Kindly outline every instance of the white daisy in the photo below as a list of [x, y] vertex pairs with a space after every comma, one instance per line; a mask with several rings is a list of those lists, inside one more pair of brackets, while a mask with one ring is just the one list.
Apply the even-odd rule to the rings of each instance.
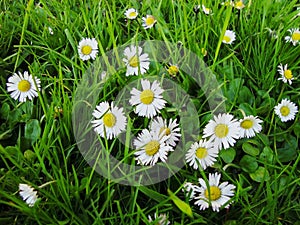
[[200, 142], [196, 142], [192, 144], [185, 157], [187, 162], [191, 166], [196, 170], [198, 169], [198, 164], [200, 164], [200, 168], [201, 166], [204, 171], [208, 166], [212, 166], [216, 161], [217, 156], [218, 158], [218, 149], [214, 147], [214, 146], [211, 142], [203, 140], [198, 141]]
[[138, 14], [137, 10], [133, 8], [129, 8], [131, 9], [126, 10], [126, 12], [124, 13], [127, 18], [133, 20], [134, 18], [135, 20]]
[[285, 39], [286, 42], [292, 42], [293, 45], [296, 46], [296, 44], [300, 43], [300, 33], [299, 28], [291, 28], [293, 29], [288, 29], [289, 33], [290, 31], [290, 36], [286, 36]]
[[234, 192], [235, 186], [226, 182], [220, 183], [221, 174], [216, 173], [212, 175], [210, 172], [209, 177], [209, 181], [208, 179], [209, 186], [207, 186], [205, 181], [201, 178], [199, 178], [200, 187], [200, 191], [199, 195], [195, 197], [195, 199], [199, 199], [194, 204], [200, 206], [200, 210], [204, 210], [210, 206], [210, 204], [213, 210], [218, 212], [220, 208], [221, 207], [227, 203], [228, 204], [224, 207], [227, 208], [229, 207], [229, 201], [231, 196], [234, 196]]
[[256, 117], [258, 116], [255, 116], [255, 117], [251, 115], [249, 116], [245, 116], [243, 119], [239, 120], [240, 126], [240, 138], [243, 138], [248, 137], [246, 138], [254, 137], [256, 133], [257, 133], [261, 132], [262, 128], [261, 124], [263, 121]]
[[48, 27], [49, 34], [52, 35], [54, 34], [53, 29], [50, 27]]
[[159, 214], [159, 216], [157, 216], [156, 212], [154, 215], [154, 219], [152, 219], [152, 218], [149, 214], [148, 217], [148, 221], [151, 222], [155, 221], [156, 223], [154, 224], [159, 225], [169, 225], [170, 223], [170, 222], [167, 218], [166, 214]]
[[183, 186], [183, 187], [182, 191], [185, 192], [187, 198], [188, 196], [190, 200], [194, 198], [196, 194], [196, 192], [200, 192], [200, 187], [190, 182], [185, 182]]
[[222, 42], [226, 44], [232, 44], [236, 39], [236, 37], [235, 32], [234, 32], [230, 30], [226, 30], [226, 31], [222, 39]]
[[136, 113], [140, 116], [151, 118], [159, 113], [161, 109], [163, 109], [166, 103], [166, 102], [163, 98], [162, 94], [164, 90], [160, 87], [159, 83], [155, 80], [151, 86], [150, 81], [141, 79], [141, 83], [143, 91], [140, 91], [135, 88], [132, 89], [130, 93], [131, 93], [131, 97], [129, 101], [129, 102], [132, 106], [136, 105], [135, 112]]
[[211, 141], [218, 150], [221, 150], [223, 145], [224, 150], [235, 144], [237, 138], [238, 139], [240, 135], [240, 132], [239, 123], [232, 115], [223, 113], [225, 114], [219, 114], [218, 116], [214, 116], [214, 120], [210, 120], [208, 124], [205, 127], [203, 133], [204, 133], [203, 138], [205, 138], [209, 137], [209, 141]]
[[126, 58], [123, 58], [123, 63], [124, 61], [127, 67], [126, 76], [133, 75], [138, 75], [140, 69], [140, 73], [143, 74], [149, 69], [150, 62], [149, 61], [148, 54], [146, 53], [142, 54], [142, 48], [138, 46], [138, 47], [131, 45], [130, 47], [126, 47], [124, 51], [124, 54]]
[[152, 121], [150, 128], [150, 130], [154, 132], [158, 132], [160, 135], [162, 134], [167, 137], [166, 142], [166, 144], [171, 146], [174, 147], [176, 146], [176, 142], [178, 141], [180, 136], [181, 136], [180, 131], [179, 124], [176, 123], [176, 119], [174, 120], [170, 119], [168, 124], [166, 118], [164, 121], [162, 117], [158, 117]]
[[244, 3], [242, 2], [244, 1], [239, 0], [241, 1], [236, 1], [238, 2], [234, 3], [234, 7], [237, 9], [241, 9], [245, 7]]
[[212, 14], [212, 11], [209, 7], [208, 9], [203, 3], [202, 5], [202, 9], [205, 14], [208, 15]]
[[147, 16], [142, 18], [143, 22], [143, 25], [144, 29], [152, 28], [154, 26], [157, 21], [154, 16], [150, 15], [145, 15]]
[[96, 108], [93, 112], [92, 114], [96, 119], [90, 122], [94, 125], [93, 126], [95, 131], [102, 137], [109, 139], [111, 139], [115, 137], [121, 133], [126, 129], [127, 119], [124, 115], [123, 108], [119, 108], [113, 105], [113, 101], [110, 106], [108, 102], [101, 102]]
[[292, 80], [294, 80], [294, 78], [292, 73], [293, 72], [286, 67], [289, 65], [285, 64], [284, 67], [280, 62], [280, 65], [278, 67], [278, 71], [282, 77], [278, 78], [278, 80], [282, 80], [284, 83], [288, 83], [287, 82], [291, 85], [292, 84]]
[[295, 116], [298, 111], [298, 108], [296, 104], [287, 99], [283, 99], [276, 107], [275, 105], [274, 111], [275, 109], [275, 114], [279, 116], [282, 122], [286, 122], [290, 120], [294, 120]]
[[94, 61], [98, 52], [98, 44], [95, 38], [89, 39], [91, 38], [84, 38], [79, 42], [78, 47], [78, 52], [80, 57], [83, 61], [87, 60], [91, 58], [92, 58]]
[[19, 184], [19, 193], [20, 195], [23, 199], [29, 206], [29, 207], [33, 207], [38, 198], [37, 191], [34, 191], [34, 188], [26, 184]]
[[10, 93], [10, 94], [13, 99], [18, 100], [21, 102], [25, 102], [27, 97], [30, 100], [38, 96], [37, 90], [40, 90], [40, 79], [37, 78], [30, 75], [26, 70], [22, 76], [21, 72], [16, 73], [15, 72], [13, 76], [9, 77], [7, 85], [7, 91], [12, 93]]
[[137, 150], [134, 154], [135, 154], [136, 158], [138, 164], [144, 165], [148, 165], [152, 166], [156, 164], [159, 158], [162, 162], [166, 162], [167, 158], [168, 152], [173, 150], [171, 146], [165, 144], [166, 136], [162, 137], [157, 133], [151, 132], [146, 129], [145, 129], [138, 135], [137, 139], [134, 140], [134, 144]]

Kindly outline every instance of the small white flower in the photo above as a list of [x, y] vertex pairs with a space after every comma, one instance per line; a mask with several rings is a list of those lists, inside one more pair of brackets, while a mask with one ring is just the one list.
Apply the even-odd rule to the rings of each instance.
[[52, 35], [54, 34], [53, 29], [50, 27], [48, 27], [49, 34]]
[[291, 28], [293, 29], [288, 29], [289, 33], [290, 31], [290, 36], [286, 36], [285, 39], [286, 42], [291, 42], [295, 47], [296, 45], [296, 44], [300, 43], [300, 33], [299, 28]]
[[235, 32], [234, 32], [230, 30], [226, 30], [226, 31], [222, 39], [222, 42], [226, 44], [232, 44], [236, 39], [236, 37]]
[[251, 116], [245, 116], [243, 119], [239, 120], [240, 126], [240, 138], [243, 138], [248, 137], [246, 138], [254, 137], [256, 133], [257, 133], [261, 132], [262, 128], [261, 124], [263, 121], [258, 118], [256, 117], [258, 116], [249, 115]]
[[204, 171], [208, 166], [212, 166], [216, 161], [217, 156], [218, 158], [218, 149], [214, 147], [214, 145], [210, 142], [203, 140], [198, 141], [200, 142], [196, 142], [192, 144], [186, 155], [186, 162], [196, 170], [198, 169], [198, 164], [200, 164], [200, 168], [201, 166]]
[[126, 47], [124, 51], [124, 54], [126, 58], [123, 58], [123, 62], [125, 63], [127, 67], [126, 76], [133, 75], [138, 75], [139, 71], [139, 69], [141, 74], [142, 74], [146, 73], [149, 68], [150, 63], [149, 58], [147, 53], [142, 54], [142, 48], [138, 46], [138, 47], [131, 45], [130, 47]]
[[153, 27], [157, 21], [154, 16], [150, 15], [145, 15], [147, 16], [142, 18], [143, 22], [143, 25], [144, 29], [148, 29]]
[[40, 79], [37, 78], [30, 75], [26, 70], [23, 75], [21, 72], [16, 73], [15, 72], [13, 76], [9, 77], [7, 85], [7, 91], [12, 93], [10, 93], [10, 94], [13, 99], [18, 100], [21, 102], [25, 102], [28, 97], [29, 101], [38, 96], [37, 90], [40, 90]]
[[92, 114], [96, 119], [90, 122], [94, 125], [93, 126], [95, 131], [102, 137], [109, 139], [111, 139], [115, 137], [124, 131], [125, 131], [127, 122], [126, 121], [127, 118], [124, 115], [123, 108], [119, 108], [113, 105], [113, 101], [110, 106], [108, 102], [101, 102], [96, 108], [93, 112]]
[[238, 2], [234, 3], [234, 7], [237, 9], [241, 9], [245, 7], [244, 3], [242, 2], [244, 1], [239, 0], [241, 1], [236, 1]]
[[159, 214], [159, 216], [157, 216], [156, 212], [154, 215], [154, 219], [152, 219], [152, 218], [149, 214], [148, 217], [148, 221], [151, 222], [156, 221], [156, 223], [154, 224], [161, 225], [169, 225], [170, 223], [170, 221], [168, 221], [166, 214]]
[[197, 192], [201, 192], [199, 191], [201, 190], [199, 186], [192, 184], [194, 183], [189, 182], [185, 182], [183, 186], [183, 187], [182, 191], [185, 192], [187, 198], [188, 196], [191, 201], [195, 196]]
[[91, 58], [91, 59], [95, 60], [96, 56], [98, 52], [98, 44], [95, 38], [89, 39], [91, 38], [84, 38], [79, 42], [78, 47], [78, 52], [80, 57], [83, 61], [87, 60]]
[[286, 64], [283, 66], [280, 62], [280, 65], [278, 67], [278, 71], [282, 77], [278, 78], [278, 80], [282, 80], [284, 83], [288, 83], [287, 82], [291, 85], [292, 84], [292, 80], [294, 80], [294, 78], [291, 70], [289, 68], [288, 70], [288, 65]]
[[229, 0], [225, 0], [227, 1], [221, 3], [221, 5], [230, 6], [234, 6], [235, 5], [233, 1]]
[[199, 178], [200, 188], [200, 193], [199, 195], [195, 197], [195, 199], [199, 199], [194, 204], [200, 206], [200, 210], [204, 210], [206, 209], [211, 205], [213, 211], [217, 211], [218, 212], [220, 208], [226, 204], [225, 208], [229, 207], [230, 196], [234, 196], [234, 192], [235, 186], [226, 182], [220, 183], [221, 174], [216, 173], [212, 175], [210, 172], [209, 177], [209, 181], [208, 179], [209, 186], [207, 186], [205, 181], [201, 178]]
[[126, 10], [126, 12], [124, 13], [127, 18], [133, 20], [134, 18], [135, 20], [138, 14], [137, 10], [133, 8], [129, 8], [131, 9]]
[[19, 184], [19, 192], [20, 196], [24, 199], [22, 200], [27, 202], [26, 203], [30, 206], [28, 207], [33, 207], [38, 198], [37, 191], [34, 191], [34, 188], [26, 184]]
[[146, 129], [145, 129], [138, 135], [137, 139], [134, 140], [134, 144], [137, 150], [134, 154], [135, 154], [136, 158], [138, 164], [144, 165], [148, 165], [152, 166], [156, 164], [159, 158], [162, 162], [166, 162], [168, 153], [170, 151], [174, 151], [171, 146], [165, 144], [166, 136], [162, 137], [157, 133], [151, 132]]
[[205, 14], [208, 15], [212, 14], [212, 11], [209, 7], [208, 9], [203, 3], [202, 5], [202, 9]]
[[174, 120], [170, 119], [168, 124], [166, 118], [164, 121], [162, 117], [156, 117], [152, 122], [150, 128], [150, 130], [154, 132], [159, 132], [157, 133], [162, 134], [167, 137], [166, 142], [166, 144], [171, 146], [174, 147], [176, 146], [176, 142], [178, 141], [180, 136], [181, 136], [180, 131], [179, 124], [176, 123], [176, 119]]
[[142, 87], [143, 91], [140, 91], [135, 88], [132, 89], [130, 93], [131, 93], [131, 97], [129, 101], [129, 102], [132, 106], [136, 106], [135, 110], [135, 114], [136, 113], [140, 116], [151, 118], [157, 115], [160, 111], [162, 109], [165, 107], [166, 102], [163, 98], [162, 94], [164, 90], [160, 87], [159, 83], [155, 80], [151, 85], [150, 81], [142, 79], [141, 82]]
[[215, 148], [216, 148], [221, 151], [222, 147], [222, 145], [225, 150], [231, 146], [234, 146], [236, 139], [239, 139], [240, 135], [240, 130], [239, 123], [232, 115], [223, 113], [225, 114], [219, 114], [218, 116], [214, 116], [214, 119], [209, 121], [209, 122], [205, 127], [203, 133], [204, 133], [203, 138], [205, 138], [209, 137], [209, 141], [213, 143]]
[[279, 116], [282, 122], [286, 122], [290, 120], [294, 120], [295, 116], [298, 111], [298, 108], [296, 104], [287, 99], [283, 99], [276, 107], [275, 105], [274, 111], [275, 109], [275, 114]]

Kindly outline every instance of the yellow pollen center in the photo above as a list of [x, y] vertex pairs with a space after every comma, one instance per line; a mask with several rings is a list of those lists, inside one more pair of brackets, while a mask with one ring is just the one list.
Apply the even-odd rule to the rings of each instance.
[[106, 113], [103, 117], [103, 122], [106, 127], [113, 127], [116, 123], [116, 117], [110, 112]]
[[147, 18], [145, 22], [147, 26], [149, 26], [155, 23], [155, 18], [152, 16], [151, 16]]
[[135, 17], [136, 16], [136, 12], [131, 12], [130, 14], [129, 12], [129, 17]]
[[178, 67], [174, 65], [173, 65], [169, 67], [167, 71], [168, 71], [169, 74], [175, 76], [179, 71]]
[[31, 86], [30, 82], [26, 80], [21, 80], [18, 84], [18, 90], [22, 92], [26, 92], [30, 90]]
[[218, 124], [215, 128], [215, 135], [219, 138], [223, 138], [227, 136], [229, 129], [227, 125], [225, 124]]
[[205, 11], [209, 13], [210, 12], [210, 8], [205, 8]]
[[159, 132], [159, 134], [163, 133], [164, 131], [164, 135], [167, 136], [171, 134], [171, 130], [167, 127], [162, 127]]
[[148, 142], [145, 147], [145, 151], [147, 155], [152, 156], [156, 154], [159, 150], [160, 146], [160, 143], [157, 141], [153, 140], [153, 141]]
[[152, 103], [154, 99], [154, 95], [153, 91], [152, 91], [149, 89], [145, 90], [140, 94], [140, 101], [144, 104], [148, 105]]
[[214, 201], [220, 198], [221, 196], [221, 191], [219, 187], [215, 186], [210, 186], [208, 191], [208, 189], [205, 190], [205, 197], [210, 200], [213, 201]]
[[196, 151], [196, 153], [195, 153], [197, 157], [197, 158], [202, 159], [206, 157], [207, 155], [207, 149], [203, 147], [199, 147]]
[[290, 111], [289, 107], [285, 106], [282, 106], [280, 109], [280, 114], [281, 112], [282, 116], [288, 116], [290, 112]]
[[129, 65], [132, 67], [138, 67], [139, 61], [137, 56], [133, 56], [129, 61]]
[[249, 119], [245, 119], [247, 120], [243, 120], [240, 124], [241, 127], [245, 129], [249, 129], [253, 127], [253, 121]]
[[223, 39], [226, 43], [229, 43], [231, 40], [232, 39], [228, 36], [224, 36]]
[[293, 78], [292, 71], [290, 70], [285, 70], [284, 73], [284, 77], [289, 80]]
[[293, 41], [299, 41], [300, 39], [300, 33], [293, 33], [291, 38], [292, 38]]
[[81, 50], [82, 54], [86, 55], [90, 55], [92, 51], [92, 47], [88, 45], [86, 45], [82, 47]]
[[242, 1], [240, 1], [236, 3], [236, 8], [240, 8], [244, 7], [244, 5]]

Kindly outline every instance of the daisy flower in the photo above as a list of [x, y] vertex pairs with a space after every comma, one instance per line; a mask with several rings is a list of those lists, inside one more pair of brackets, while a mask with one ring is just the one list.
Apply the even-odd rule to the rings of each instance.
[[275, 109], [275, 114], [279, 116], [282, 122], [286, 122], [290, 120], [294, 120], [295, 116], [298, 111], [298, 107], [294, 103], [287, 99], [283, 99], [276, 107], [275, 105], [274, 111]]
[[143, 25], [144, 29], [152, 28], [154, 26], [157, 21], [154, 16], [150, 15], [145, 15], [147, 16], [142, 18], [143, 22]]
[[78, 47], [78, 52], [80, 57], [83, 61], [87, 60], [91, 58], [92, 58], [94, 61], [98, 52], [98, 44], [95, 38], [89, 39], [91, 38], [84, 38], [79, 42]]
[[226, 44], [232, 44], [236, 39], [236, 37], [235, 32], [234, 32], [230, 30], [226, 30], [226, 31], [222, 39], [222, 42]]
[[[200, 188], [199, 195], [195, 197], [195, 199], [199, 199], [194, 204], [200, 206], [200, 210], [204, 210], [210, 206], [210, 204], [214, 212], [215, 211], [219, 212], [219, 209], [229, 201], [231, 196], [234, 196], [234, 192], [235, 186], [226, 182], [220, 183], [221, 174], [216, 173], [212, 175], [210, 172], [208, 182], [209, 186], [207, 186], [205, 181], [201, 178], [199, 178]], [[227, 208], [229, 207], [229, 204], [224, 207]]]
[[200, 192], [200, 187], [197, 186], [190, 182], [185, 182], [183, 186], [183, 187], [182, 191], [186, 193], [186, 197], [189, 197], [190, 200], [194, 198], [196, 194], [196, 192]]
[[170, 76], [175, 77], [176, 77], [177, 73], [178, 75], [179, 69], [177, 65], [171, 65], [167, 68], [167, 72], [168, 72]]
[[158, 117], [152, 121], [150, 128], [150, 130], [154, 132], [158, 132], [160, 136], [161, 135], [166, 136], [166, 144], [171, 146], [174, 147], [176, 146], [176, 141], [178, 141], [180, 136], [181, 136], [180, 131], [179, 124], [177, 124], [176, 119], [174, 120], [170, 119], [168, 124], [166, 118], [164, 121], [162, 117]]
[[292, 84], [292, 80], [294, 80], [294, 78], [292, 73], [293, 72], [286, 67], [289, 65], [285, 64], [284, 66], [284, 68], [282, 64], [281, 63], [278, 67], [278, 71], [282, 77], [278, 78], [278, 80], [282, 80], [284, 83], [288, 83], [287, 82], [291, 85]]
[[127, 18], [133, 20], [134, 18], [135, 20], [138, 14], [137, 10], [133, 8], [129, 8], [131, 9], [126, 10], [126, 12], [124, 13]]
[[134, 153], [136, 157], [138, 164], [144, 165], [148, 165], [152, 166], [156, 164], [159, 158], [162, 162], [166, 162], [167, 158], [168, 152], [173, 150], [171, 146], [165, 144], [166, 139], [167, 137], [166, 136], [162, 137], [158, 133], [150, 132], [149, 130], [145, 129], [138, 135], [137, 139], [134, 140], [134, 144], [138, 150]]
[[205, 127], [203, 132], [204, 132], [203, 138], [205, 138], [209, 137], [209, 141], [213, 142], [214, 147], [221, 151], [223, 145], [223, 148], [226, 149], [234, 145], [236, 141], [240, 136], [240, 130], [239, 126], [240, 124], [232, 115], [223, 113], [225, 114], [219, 114], [218, 116], [214, 116], [214, 119], [209, 121], [207, 125]]
[[292, 43], [295, 47], [297, 43], [300, 43], [300, 33], [299, 28], [294, 28], [287, 30], [290, 32], [290, 36], [286, 36], [285, 39], [286, 43], [288, 42], [292, 42]]
[[26, 184], [19, 184], [19, 192], [20, 196], [24, 199], [22, 200], [27, 202], [26, 203], [30, 206], [28, 207], [33, 207], [38, 198], [37, 191], [34, 191], [34, 188]]
[[157, 216], [156, 212], [154, 215], [154, 219], [152, 219], [152, 218], [149, 214], [148, 217], [148, 221], [151, 222], [156, 221], [156, 223], [154, 224], [159, 225], [169, 225], [170, 223], [170, 222], [167, 218], [166, 214], [159, 214], [159, 216]]
[[225, 0], [227, 1], [221, 3], [221, 5], [230, 6], [234, 6], [235, 5], [233, 1], [229, 0]]
[[10, 94], [13, 99], [18, 100], [21, 102], [25, 102], [27, 97], [30, 100], [38, 96], [37, 90], [40, 90], [40, 79], [36, 78], [31, 75], [26, 71], [25, 71], [23, 75], [21, 72], [16, 73], [15, 72], [13, 76], [9, 77], [7, 85], [7, 91], [12, 93], [10, 93]]
[[150, 81], [141, 79], [141, 83], [143, 91], [140, 91], [135, 88], [132, 89], [130, 93], [131, 93], [131, 97], [129, 101], [129, 102], [132, 106], [136, 105], [135, 112], [136, 113], [140, 116], [151, 118], [159, 113], [161, 109], [163, 109], [166, 103], [166, 102], [163, 98], [162, 94], [164, 90], [159, 85], [158, 81], [154, 81], [151, 86]]
[[202, 11], [207, 15], [208, 15], [212, 14], [212, 10], [211, 9], [206, 7], [206, 6], [202, 4]]
[[123, 58], [123, 62], [125, 63], [127, 67], [126, 76], [133, 75], [138, 75], [140, 69], [140, 73], [143, 74], [149, 69], [150, 62], [149, 61], [148, 54], [146, 53], [142, 54], [143, 49], [140, 47], [139, 46], [137, 47], [133, 45], [129, 46], [131, 47], [126, 47], [124, 51], [124, 54], [126, 58]]
[[244, 1], [239, 0], [241, 1], [236, 1], [238, 2], [234, 3], [234, 7], [237, 9], [241, 9], [245, 7], [244, 3], [242, 2]]
[[100, 136], [104, 138], [111, 139], [115, 137], [124, 131], [127, 123], [126, 119], [127, 119], [124, 115], [123, 108], [119, 108], [113, 105], [113, 101], [110, 106], [108, 102], [101, 102], [96, 108], [93, 112], [92, 114], [95, 118], [96, 119], [90, 122], [93, 124], [94, 129]]
[[261, 132], [262, 128], [261, 124], [263, 121], [257, 118], [257, 116], [253, 117], [255, 116], [249, 115], [251, 116], [245, 116], [243, 119], [239, 120], [240, 126], [240, 138], [243, 138], [248, 137], [246, 138], [254, 137], [256, 133], [257, 133]]
[[196, 142], [192, 144], [185, 157], [187, 162], [191, 166], [196, 170], [198, 169], [198, 165], [199, 163], [203, 170], [205, 170], [208, 166], [212, 166], [216, 160], [218, 156], [218, 149], [214, 147], [214, 146], [211, 142], [203, 140], [198, 141], [200, 142]]

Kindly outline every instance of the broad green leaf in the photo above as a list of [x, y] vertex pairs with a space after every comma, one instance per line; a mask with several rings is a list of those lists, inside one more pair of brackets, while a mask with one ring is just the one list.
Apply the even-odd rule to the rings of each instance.
[[193, 215], [191, 207], [185, 202], [178, 198], [172, 191], [168, 189], [168, 193], [170, 197], [170, 198], [174, 203], [182, 212], [186, 214], [190, 217], [193, 218]]
[[238, 103], [249, 103], [249, 105], [252, 105], [254, 101], [254, 96], [251, 92], [248, 87], [244, 86], [242, 86], [239, 92], [239, 96], [237, 100]]
[[296, 123], [293, 129], [293, 130], [295, 134], [299, 139], [300, 135], [300, 123], [298, 123], [300, 122]]
[[224, 161], [226, 163], [231, 163], [234, 159], [236, 155], [236, 152], [234, 148], [230, 148], [228, 149], [222, 149], [220, 152], [220, 156]]
[[284, 146], [285, 147], [277, 149], [278, 157], [278, 159], [282, 162], [289, 162], [297, 157], [297, 153], [298, 143], [296, 138], [292, 136], [290, 136], [289, 139], [285, 139]]
[[257, 182], [261, 182], [270, 180], [269, 172], [263, 167], [260, 166], [255, 172], [251, 173], [250, 174], [251, 179]]
[[28, 139], [33, 143], [39, 138], [41, 133], [41, 129], [39, 123], [39, 121], [35, 119], [28, 121], [25, 126], [25, 138]]
[[248, 154], [252, 156], [257, 156], [260, 152], [260, 150], [252, 145], [248, 142], [244, 142], [242, 146], [243, 151]]
[[272, 163], [274, 158], [274, 154], [272, 150], [269, 146], [265, 146], [263, 150], [259, 157], [261, 161], [265, 161], [271, 164]]
[[248, 173], [252, 173], [253, 172], [258, 168], [258, 164], [255, 157], [247, 155], [243, 156], [239, 163], [242, 169], [243, 170]]
[[36, 154], [31, 150], [26, 150], [24, 153], [24, 158], [28, 160], [28, 161], [32, 161], [36, 158]]

